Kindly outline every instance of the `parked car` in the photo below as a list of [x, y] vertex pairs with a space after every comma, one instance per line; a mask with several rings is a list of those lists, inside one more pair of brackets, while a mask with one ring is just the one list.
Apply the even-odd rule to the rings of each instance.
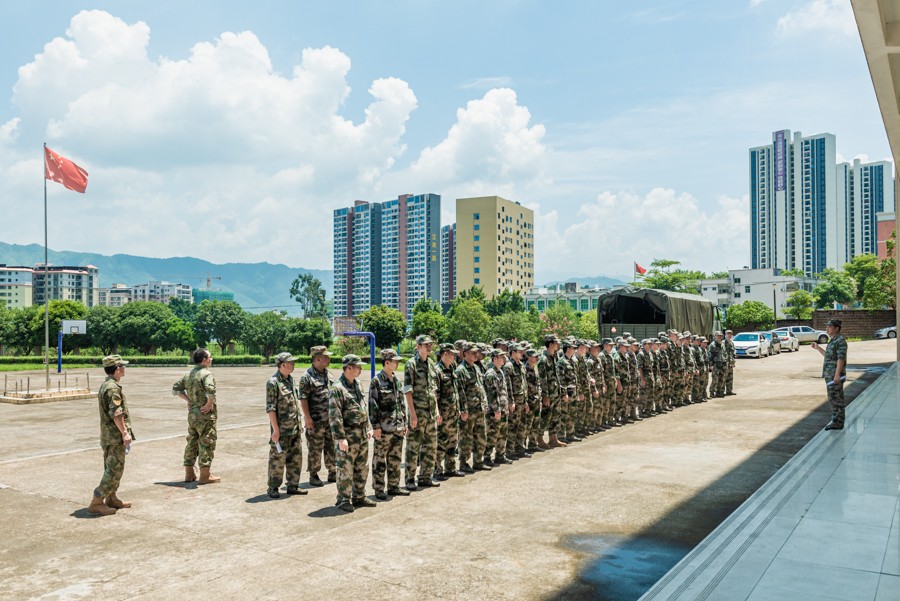
[[763, 334], [769, 343], [771, 350], [771, 354], [781, 353], [783, 349], [782, 348], [781, 341], [778, 333], [772, 332], [763, 332]]
[[829, 338], [826, 332], [814, 329], [808, 326], [789, 326], [787, 327], [777, 328], [773, 331], [788, 331], [794, 334], [800, 343], [813, 342], [824, 344], [828, 342]]
[[781, 343], [782, 351], [799, 351], [799, 341], [793, 333], [787, 330], [775, 330], [772, 332], [777, 335]]
[[759, 358], [770, 355], [770, 347], [766, 338], [762, 333], [756, 332], [746, 332], [735, 335], [732, 341], [735, 347], [735, 352], [737, 357], [752, 357]]
[[897, 337], [896, 326], [892, 326], [877, 330], [874, 334], [875, 339], [885, 339], [887, 338], [894, 339]]

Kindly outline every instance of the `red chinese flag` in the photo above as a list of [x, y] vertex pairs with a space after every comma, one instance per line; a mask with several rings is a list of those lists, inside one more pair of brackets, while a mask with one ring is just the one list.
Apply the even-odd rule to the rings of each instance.
[[81, 193], [85, 192], [88, 181], [88, 173], [83, 169], [68, 159], [57, 154], [45, 146], [45, 179], [57, 182], [61, 184], [66, 188]]
[[646, 274], [646, 268], [644, 268], [635, 262], [634, 265], [634, 270], [636, 274], [642, 275]]

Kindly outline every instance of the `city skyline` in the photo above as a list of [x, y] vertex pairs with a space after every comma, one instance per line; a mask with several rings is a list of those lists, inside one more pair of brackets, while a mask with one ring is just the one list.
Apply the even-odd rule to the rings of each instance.
[[[849, 3], [845, 0], [714, 2], [649, 1], [639, 9], [581, 1], [554, 7], [518, 2], [444, 4], [400, 2], [356, 6], [354, 10], [264, 0], [249, 8], [235, 2], [158, 3], [142, 6], [99, 0], [89, 12], [76, 2], [61, 2], [48, 12], [19, 2], [0, 6], [0, 30], [9, 48], [0, 59], [0, 90], [10, 101], [0, 107], [0, 185], [9, 217], [18, 226], [4, 234], [7, 242], [28, 244], [43, 239], [38, 207], [41, 141], [89, 170], [88, 193], [76, 199], [50, 186], [50, 246], [88, 251], [164, 257], [190, 255], [218, 262], [274, 261], [309, 268], [331, 267], [330, 211], [354, 198], [382, 198], [390, 190], [431, 190], [449, 199], [493, 194], [515, 199], [535, 212], [535, 281], [629, 273], [633, 260], [676, 259], [689, 268], [709, 271], [750, 265], [746, 151], [780, 128], [836, 134], [838, 162], [881, 160], [889, 151]], [[581, 242], [649, 230], [639, 250], [613, 244], [586, 260]], [[87, 226], [115, 214], [115, 226], [99, 237]], [[405, 33], [403, 45], [370, 33], [400, 27]], [[468, 43], [446, 46], [452, 32], [466, 30]], [[728, 238], [715, 254], [696, 241]], [[216, 243], [196, 244], [199, 231]], [[454, 221], [446, 209], [440, 225]]]

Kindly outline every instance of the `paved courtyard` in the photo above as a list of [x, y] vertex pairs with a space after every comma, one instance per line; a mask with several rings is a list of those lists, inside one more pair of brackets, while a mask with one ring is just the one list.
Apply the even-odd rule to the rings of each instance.
[[[805, 345], [798, 353], [738, 362], [736, 396], [688, 407], [517, 462], [345, 515], [334, 507], [335, 485], [310, 490], [310, 495], [272, 500], [265, 496], [268, 427], [264, 409], [264, 384], [270, 368], [214, 368], [219, 386], [220, 434], [214, 470], [223, 483], [204, 487], [181, 482], [185, 421], [184, 404], [170, 394], [170, 385], [185, 369], [130, 368], [123, 379], [137, 441], [129, 455], [119, 496], [135, 507], [101, 519], [84, 511], [102, 470], [96, 399], [20, 406], [0, 404], [0, 599], [158, 599], [189, 592], [225, 599], [273, 599], [296, 594], [303, 598], [456, 599], [637, 598], [793, 456], [827, 422], [820, 355]], [[851, 342], [848, 398], [860, 393], [895, 358], [892, 342]], [[634, 552], [645, 561], [609, 561], [609, 548]], [[94, 388], [103, 379], [99, 368], [90, 375]]]

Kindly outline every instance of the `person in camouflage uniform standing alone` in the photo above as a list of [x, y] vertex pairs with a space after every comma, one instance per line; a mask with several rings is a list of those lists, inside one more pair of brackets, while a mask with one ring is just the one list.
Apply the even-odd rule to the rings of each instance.
[[328, 474], [328, 482], [335, 482], [335, 450], [328, 418], [328, 402], [330, 389], [332, 385], [328, 370], [332, 353], [324, 346], [315, 346], [310, 349], [312, 364], [300, 378], [299, 383], [300, 394], [299, 396], [305, 422], [309, 478], [310, 485], [320, 487], [324, 485], [318, 474], [321, 467], [323, 453]]
[[[433, 341], [428, 335], [419, 335], [416, 340], [416, 354], [406, 363], [403, 390], [406, 397], [410, 420], [410, 426], [405, 457], [407, 490], [415, 490], [419, 487], [437, 487], [441, 484], [433, 479], [437, 450], [437, 429], [442, 422], [437, 403], [437, 368], [431, 356]], [[420, 466], [418, 480], [416, 480], [417, 470]]]
[[822, 376], [825, 380], [827, 395], [832, 411], [831, 421], [825, 426], [824, 430], [843, 430], [845, 420], [845, 400], [843, 386], [846, 379], [846, 368], [848, 348], [847, 342], [841, 333], [842, 320], [833, 318], [826, 323], [826, 332], [830, 339], [826, 348], [822, 349], [818, 343], [813, 343], [812, 348], [820, 352], [824, 356]]
[[[407, 432], [407, 408], [401, 385], [395, 372], [399, 366], [399, 357], [393, 349], [383, 349], [381, 353], [382, 369], [369, 384], [369, 416], [375, 440], [373, 458], [373, 481], [377, 499], [386, 500], [388, 496], [409, 495], [409, 492], [400, 488], [401, 467], [403, 442]], [[385, 491], [385, 476], [387, 476], [387, 488]]]
[[134, 439], [129, 415], [124, 393], [120, 381], [124, 375], [125, 367], [129, 362], [124, 360], [118, 355], [111, 355], [103, 358], [102, 364], [107, 377], [98, 392], [98, 398], [100, 417], [100, 444], [103, 450], [104, 470], [100, 483], [94, 491], [87, 512], [96, 515], [111, 515], [116, 513], [117, 509], [131, 507], [131, 503], [121, 501], [116, 495], [124, 470], [125, 458]]
[[456, 365], [455, 361], [456, 352], [453, 344], [441, 344], [438, 353], [438, 389], [437, 393], [438, 409], [442, 419], [438, 431], [438, 440], [435, 473], [435, 480], [446, 480], [452, 477], [461, 477], [466, 475], [457, 469], [457, 460], [459, 443], [460, 421], [460, 402], [459, 389], [455, 373]]
[[335, 443], [337, 478], [337, 497], [335, 505], [345, 512], [352, 512], [355, 507], [373, 507], [377, 504], [364, 496], [369, 469], [368, 464], [368, 441], [372, 434], [370, 427], [368, 412], [368, 402], [357, 379], [361, 372], [361, 357], [349, 353], [342, 358], [343, 374], [329, 392], [329, 423]]
[[508, 458], [520, 458], [531, 457], [525, 446], [529, 428], [525, 423], [528, 409], [526, 400], [527, 396], [527, 380], [525, 364], [522, 362], [524, 349], [518, 343], [510, 343], [508, 349], [509, 359], [503, 367], [510, 390], [510, 400], [515, 409], [510, 416], [510, 426], [506, 454]]
[[[544, 337], [545, 350], [540, 359], [537, 367], [540, 378], [540, 385], [543, 395], [542, 404], [541, 427], [538, 434], [538, 443], [543, 449], [568, 445], [557, 438], [560, 430], [560, 418], [559, 405], [568, 400], [565, 391], [562, 386], [559, 371], [557, 365], [557, 353], [560, 344], [557, 335], [550, 334]], [[549, 444], [543, 441], [543, 433], [546, 429], [549, 434]]]
[[[473, 473], [477, 470], [490, 470], [491, 468], [483, 464], [483, 458], [487, 443], [485, 415], [487, 411], [487, 402], [481, 372], [477, 366], [477, 361], [480, 354], [476, 343], [466, 343], [463, 347], [463, 361], [455, 372], [461, 393], [461, 428], [459, 448], [460, 452], [460, 470], [464, 473]], [[473, 466], [468, 463], [470, 456], [473, 460]]]
[[304, 495], [308, 492], [299, 488], [299, 482], [302, 471], [302, 444], [300, 430], [300, 415], [292, 373], [297, 359], [287, 352], [281, 352], [274, 358], [278, 369], [268, 380], [266, 386], [266, 410], [270, 424], [270, 446], [268, 466], [268, 488], [267, 493], [270, 498], [280, 498], [279, 489], [284, 478], [287, 484], [287, 493]]
[[206, 348], [198, 348], [191, 354], [195, 367], [172, 385], [173, 394], [188, 402], [188, 431], [186, 446], [184, 452], [185, 482], [192, 482], [198, 480], [194, 467], [199, 458], [200, 476], [199, 485], [219, 482], [220, 478], [210, 474], [211, 464], [214, 457], [217, 439], [217, 415], [215, 378], [209, 369], [212, 363], [212, 356]]

